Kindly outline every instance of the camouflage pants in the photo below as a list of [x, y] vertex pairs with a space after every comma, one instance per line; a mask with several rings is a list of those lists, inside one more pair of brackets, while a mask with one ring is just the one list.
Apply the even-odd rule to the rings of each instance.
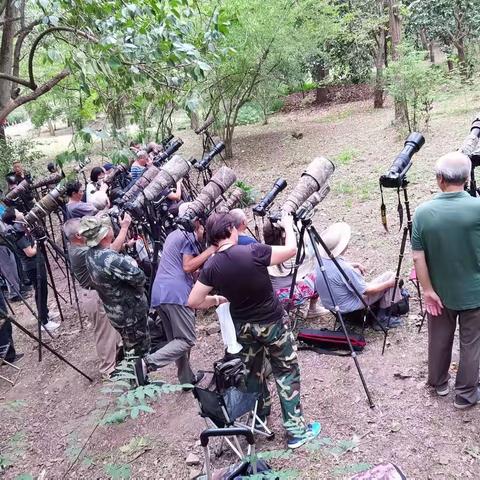
[[109, 317], [110, 322], [115, 329], [119, 332], [122, 338], [124, 349], [127, 352], [133, 350], [135, 355], [139, 356], [143, 356], [149, 352], [150, 348], [150, 338], [147, 320], [148, 309], [144, 314], [138, 314], [141, 312], [136, 312], [137, 314], [132, 316], [120, 318], [116, 316], [115, 318]]
[[258, 411], [259, 416], [269, 415], [271, 407], [271, 399], [264, 371], [264, 361], [265, 357], [269, 358], [276, 384], [282, 411], [283, 423], [288, 435], [292, 435], [300, 429], [305, 428], [300, 399], [300, 373], [293, 335], [281, 321], [277, 323], [258, 324], [254, 323], [247, 323], [237, 326], [237, 340], [243, 347], [241, 355], [247, 369], [247, 391], [260, 393], [262, 397]]

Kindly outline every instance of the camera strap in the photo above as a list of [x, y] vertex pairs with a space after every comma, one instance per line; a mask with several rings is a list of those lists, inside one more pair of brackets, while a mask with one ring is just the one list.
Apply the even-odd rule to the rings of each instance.
[[[381, 218], [382, 224], [386, 232], [389, 232], [388, 227], [387, 221], [386, 206], [384, 201], [383, 190], [381, 183], [380, 182], [381, 202]], [[397, 211], [399, 219], [399, 231], [403, 228], [404, 211], [403, 206], [401, 201], [400, 188], [399, 186], [397, 189], [398, 204], [397, 207]]]
[[386, 208], [384, 200], [383, 191], [383, 189], [381, 184], [380, 182], [381, 202], [381, 218], [382, 224], [386, 232], [388, 232], [387, 218], [386, 213]]

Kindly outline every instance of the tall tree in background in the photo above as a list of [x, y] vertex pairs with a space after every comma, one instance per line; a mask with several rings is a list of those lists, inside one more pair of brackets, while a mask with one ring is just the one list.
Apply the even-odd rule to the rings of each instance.
[[[402, 39], [402, 25], [400, 11], [400, 4], [399, 0], [387, 0], [389, 13], [389, 25], [390, 43], [392, 60], [395, 61], [399, 60], [400, 54], [399, 46], [400, 46]], [[395, 107], [395, 122], [402, 123], [406, 120], [404, 114], [406, 106], [399, 100], [395, 100], [394, 109]]]
[[[97, 0], [39, 0], [38, 4], [15, 0], [3, 0], [0, 9], [3, 28], [0, 51], [0, 135], [4, 137], [3, 126], [8, 115], [17, 108], [40, 97], [73, 73], [81, 80], [86, 80], [99, 73], [108, 84], [130, 89], [146, 81], [165, 87], [180, 86], [191, 78], [200, 79], [209, 68], [203, 57], [207, 51], [211, 56], [219, 34], [219, 20], [213, 8], [206, 15], [195, 0], [165, 0], [158, 2], [151, 0], [136, 0], [133, 4], [122, 0], [105, 1]], [[50, 71], [46, 74], [42, 66], [42, 59], [49, 56], [56, 68], [54, 74]], [[80, 82], [88, 89], [88, 81]], [[60, 45], [68, 47], [61, 50]]]

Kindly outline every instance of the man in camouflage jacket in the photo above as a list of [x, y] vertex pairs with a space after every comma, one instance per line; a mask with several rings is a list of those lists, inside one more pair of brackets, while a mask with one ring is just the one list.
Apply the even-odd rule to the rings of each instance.
[[114, 327], [121, 335], [126, 351], [133, 350], [136, 355], [142, 356], [149, 352], [150, 344], [150, 338], [147, 325], [147, 315], [149, 309], [144, 287], [146, 278], [143, 272], [131, 257], [118, 253], [110, 248], [114, 236], [112, 227], [103, 219], [95, 217], [84, 217], [81, 221], [81, 227], [79, 233], [85, 237], [87, 246], [91, 247], [86, 257], [87, 268], [95, 288], [104, 305], [107, 316]]

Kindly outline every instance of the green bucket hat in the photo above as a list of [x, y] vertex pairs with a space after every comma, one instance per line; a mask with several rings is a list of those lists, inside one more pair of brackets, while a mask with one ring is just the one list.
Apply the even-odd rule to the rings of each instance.
[[94, 247], [98, 245], [108, 233], [110, 228], [105, 221], [106, 220], [91, 216], [86, 216], [81, 219], [80, 223], [79, 234], [83, 236], [86, 240], [86, 245], [90, 247]]

